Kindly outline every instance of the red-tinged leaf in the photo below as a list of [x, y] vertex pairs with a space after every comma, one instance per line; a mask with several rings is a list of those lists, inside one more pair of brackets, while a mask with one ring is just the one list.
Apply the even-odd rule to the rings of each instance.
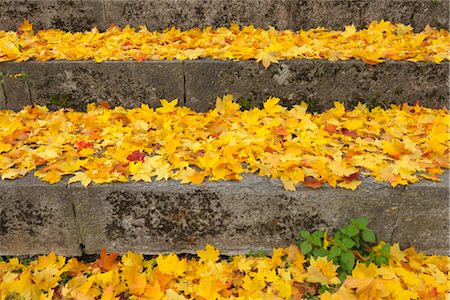
[[235, 181], [239, 181], [241, 177], [237, 174], [236, 173], [233, 173], [225, 175], [225, 179], [228, 180]]
[[19, 37], [20, 36], [27, 32], [32, 32], [33, 27], [31, 23], [27, 20], [25, 19], [24, 21], [19, 27], [16, 33]]
[[75, 145], [77, 149], [92, 148], [93, 146], [93, 144], [84, 140], [83, 140], [76, 142]]
[[341, 178], [344, 180], [342, 181], [349, 182], [350, 182], [359, 178], [360, 174], [360, 172], [359, 171], [355, 173], [348, 176]]
[[344, 128], [341, 130], [342, 134], [355, 138], [358, 136], [357, 133], [357, 132], [349, 130], [345, 128]]
[[373, 60], [362, 58], [360, 59], [367, 64], [371, 65], [375, 65], [379, 63], [378, 62]]
[[316, 188], [320, 188], [322, 184], [322, 182], [318, 180], [311, 176], [308, 176], [304, 178], [303, 185], [308, 186], [306, 187]]
[[265, 147], [264, 150], [266, 152], [271, 153], [278, 152], [276, 150], [270, 147]]
[[329, 133], [335, 133], [336, 131], [336, 126], [331, 124], [326, 124], [324, 128], [324, 132], [325, 131]]
[[[136, 53], [133, 57], [133, 59], [139, 62], [145, 61], [148, 60], [148, 56], [145, 54], [141, 52]], [[172, 112], [171, 114], [175, 113], [176, 115], [176, 112]]]
[[145, 154], [141, 152], [138, 150], [137, 150], [132, 153], [133, 154], [128, 155], [127, 160], [132, 161], [139, 161], [144, 162]]
[[205, 151], [203, 150], [199, 150], [195, 152], [195, 155], [198, 157], [203, 157], [205, 155]]
[[438, 297], [439, 295], [436, 287], [433, 287], [431, 290], [427, 291], [419, 291], [419, 293], [420, 299], [431, 300], [438, 299], [442, 299]]
[[285, 127], [278, 127], [274, 129], [273, 128], [273, 132], [278, 135], [284, 136], [289, 134], [286, 129]]
[[108, 271], [118, 266], [117, 262], [115, 261], [119, 255], [119, 254], [114, 252], [109, 255], [106, 253], [106, 249], [104, 247], [100, 253], [100, 257], [94, 265], [98, 267], [103, 271]]
[[128, 170], [128, 166], [120, 163], [115, 165], [114, 165], [110, 172], [111, 173], [119, 173], [124, 175], [127, 174]]
[[102, 101], [98, 104], [100, 104], [100, 107], [107, 109], [110, 109], [111, 108], [108, 102], [106, 101]]

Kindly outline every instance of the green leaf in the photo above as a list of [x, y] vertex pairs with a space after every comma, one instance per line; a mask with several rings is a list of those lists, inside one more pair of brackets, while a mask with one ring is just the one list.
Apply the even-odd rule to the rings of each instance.
[[316, 236], [311, 236], [310, 242], [312, 243], [310, 244], [320, 247], [322, 247], [322, 241], [320, 237]]
[[355, 257], [352, 251], [347, 251], [343, 253], [342, 253], [340, 257], [341, 264], [342, 268], [350, 274], [353, 269], [355, 265]]
[[326, 249], [322, 248], [317, 248], [313, 250], [313, 255], [315, 258], [319, 257], [323, 257], [327, 256], [328, 252]]
[[390, 245], [385, 243], [385, 244], [382, 245], [380, 251], [381, 249], [381, 253], [383, 253], [386, 257], [390, 258]]
[[364, 241], [372, 243], [375, 243], [376, 239], [374, 232], [370, 229], [366, 229], [368, 228], [362, 230], [362, 237]]
[[356, 244], [354, 241], [348, 238], [343, 238], [342, 241], [343, 245], [348, 249], [352, 249]]
[[364, 229], [367, 228], [368, 222], [368, 218], [366, 217], [360, 217], [351, 220], [351, 223], [360, 229]]
[[312, 248], [313, 248], [311, 244], [312, 243], [310, 243], [306, 241], [302, 242], [300, 246], [302, 254], [305, 255], [309, 253], [310, 251], [311, 253]]
[[305, 239], [308, 239], [310, 237], [310, 233], [309, 232], [305, 230], [301, 230], [299, 233], [299, 235]]
[[343, 271], [345, 272], [342, 272], [339, 276], [340, 281], [343, 282], [344, 282], [348, 274], [346, 273], [348, 272]]
[[324, 236], [324, 232], [320, 230], [317, 230], [315, 231], [310, 235], [314, 238], [322, 238]]
[[380, 261], [380, 265], [383, 264], [383, 265], [387, 265], [389, 262], [388, 258], [384, 257], [381, 257]]
[[328, 257], [329, 259], [333, 259], [335, 257], [339, 256], [342, 252], [342, 251], [339, 247], [335, 246], [334, 246], [330, 249]]
[[347, 227], [346, 234], [350, 237], [356, 236], [360, 231], [356, 226], [352, 225], [348, 225]]

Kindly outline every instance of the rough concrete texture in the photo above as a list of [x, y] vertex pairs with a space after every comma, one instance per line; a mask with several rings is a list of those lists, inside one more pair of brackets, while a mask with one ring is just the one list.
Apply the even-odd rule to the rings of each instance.
[[369, 65], [359, 61], [342, 61], [334, 62], [323, 60], [298, 60], [282, 61], [278, 64], [273, 64], [266, 70], [254, 61], [227, 61], [200, 60], [185, 62], [185, 97], [187, 106], [199, 111], [204, 111], [214, 107], [215, 97], [230, 93], [245, 106], [258, 106], [269, 96], [274, 96], [282, 98], [282, 104], [287, 106], [304, 101], [308, 102], [312, 111], [320, 111], [331, 107], [334, 101], [344, 101], [349, 108], [360, 102], [365, 103], [370, 107], [378, 106], [387, 107], [391, 104], [406, 102], [413, 103], [418, 99], [423, 106], [434, 107], [448, 106], [449, 100], [449, 62], [438, 64], [431, 63], [387, 62], [374, 65]]
[[93, 0], [0, 0], [0, 30], [11, 30], [15, 31], [24, 19], [28, 19], [33, 24], [35, 29], [40, 29], [57, 28], [69, 31], [80, 31], [89, 30], [94, 27], [100, 25], [104, 27], [106, 23], [104, 5], [103, 1]]
[[178, 98], [179, 102], [197, 111], [205, 111], [213, 107], [217, 96], [221, 97], [225, 94], [233, 94], [238, 102], [245, 108], [261, 105], [270, 95], [282, 98], [282, 104], [288, 106], [304, 101], [308, 102], [311, 111], [321, 111], [333, 106], [334, 101], [346, 102], [347, 107], [352, 107], [359, 102], [365, 103], [370, 107], [378, 106], [387, 107], [391, 104], [406, 102], [413, 104], [418, 99], [423, 106], [434, 107], [449, 107], [449, 62], [438, 64], [428, 63], [392, 62], [369, 65], [359, 61], [293, 60], [273, 64], [266, 70], [259, 64], [254, 61], [231, 61], [197, 60], [194, 61], [156, 61], [140, 62], [128, 61], [96, 63], [92, 61], [50, 61], [45, 63], [33, 61], [16, 63], [12, 62], [0, 63], [0, 72], [12, 75], [22, 73], [27, 75], [28, 79], [5, 78], [4, 94], [0, 88], [0, 108], [19, 110], [24, 106], [34, 102], [48, 105], [53, 109], [64, 107], [83, 109], [90, 101], [106, 101], [113, 106], [137, 107], [143, 102], [158, 107], [160, 98], [173, 99]]
[[293, 0], [291, 8], [291, 28], [296, 30], [313, 28], [317, 26], [341, 30], [347, 25], [353, 23], [359, 28], [363, 28], [368, 24], [374, 21], [383, 20], [388, 20], [392, 22], [398, 22], [412, 25], [416, 31], [420, 31], [428, 24], [434, 27], [445, 28], [449, 28], [449, 1], [445, 0], [338, 0]]
[[121, 26], [128, 24], [134, 26], [145, 25], [151, 30], [161, 30], [173, 26], [185, 29], [195, 27], [218, 26], [226, 26], [233, 22], [243, 25], [253, 25], [266, 28], [271, 25], [279, 29], [307, 29], [321, 26], [333, 29], [342, 29], [346, 25], [353, 23], [360, 28], [373, 21], [382, 19], [410, 24], [419, 31], [427, 24], [448, 29], [449, 19], [449, 2], [444, 0], [283, 0], [131, 0], [2, 0], [0, 4], [0, 30], [16, 30], [18, 25], [26, 18], [33, 22], [37, 29], [54, 27], [72, 31], [87, 30], [95, 26], [104, 30], [111, 22]]
[[112, 106], [121, 105], [125, 107], [138, 106], [142, 103], [147, 103], [153, 106], [158, 106], [160, 98], [172, 99], [179, 98], [181, 104], [183, 99], [183, 67], [181, 62], [172, 61], [168, 62], [153, 61], [149, 62], [113, 61], [98, 63], [91, 61], [50, 61], [45, 63], [33, 61], [21, 63], [8, 62], [0, 64], [0, 72], [14, 75], [19, 73], [26, 74], [28, 79], [6, 78], [4, 89], [6, 93], [6, 100], [2, 105], [8, 109], [19, 110], [24, 106], [34, 102], [48, 105], [52, 108], [67, 107], [78, 109], [84, 109], [87, 103], [94, 101], [106, 101]]
[[353, 217], [364, 215], [368, 216], [373, 226], [383, 239], [390, 240], [401, 200], [402, 188], [394, 189], [385, 184], [374, 183], [370, 178], [355, 192], [327, 187], [321, 189], [301, 188], [296, 192], [286, 192], [278, 181], [249, 175], [241, 182], [218, 182], [199, 185], [181, 185], [177, 182], [171, 181], [158, 182], [150, 184], [137, 183], [98, 185], [85, 189], [79, 184], [72, 187], [77, 219], [86, 253], [97, 253], [104, 247], [111, 251], [124, 252], [129, 250], [151, 254], [170, 251], [191, 253], [209, 243], [213, 244], [226, 254], [243, 253], [253, 249], [264, 249], [269, 251], [277, 246], [286, 246], [295, 240], [300, 229], [335, 228]]
[[[450, 203], [449, 192], [449, 177], [447, 172], [442, 178], [442, 182], [437, 182], [423, 181], [405, 188], [402, 203], [399, 212], [398, 221], [393, 236], [393, 240], [401, 241], [401, 247], [408, 247], [411, 243], [416, 247], [420, 249], [426, 248], [428, 253], [443, 253], [450, 256], [450, 229], [449, 222], [450, 214], [449, 207]], [[445, 253], [443, 248], [446, 244], [448, 247]]]
[[60, 254], [73, 256], [81, 255], [79, 237], [75, 221], [74, 211], [70, 197], [70, 191], [64, 184], [60, 183], [53, 185], [49, 185], [29, 175], [22, 179], [13, 181], [0, 181], [0, 255], [33, 255], [47, 253], [54, 251]]
[[227, 26], [231, 23], [237, 23], [241, 25], [253, 25], [266, 28], [270, 25], [280, 28], [289, 28], [291, 17], [290, 12], [291, 0], [247, 0], [245, 1], [239, 0], [136, 0], [132, 1], [124, 0], [106, 0], [107, 21], [122, 26], [129, 24], [133, 26], [145, 25], [152, 30], [161, 30], [175, 26], [184, 29], [199, 27], [213, 26], [214, 27]]
[[301, 187], [295, 192], [286, 192], [279, 181], [247, 174], [241, 182], [210, 182], [199, 185], [182, 185], [174, 181], [165, 181], [149, 183], [137, 182], [118, 184], [91, 185], [86, 189], [79, 184], [65, 186], [62, 182], [51, 186], [29, 176], [13, 181], [0, 181], [0, 255], [17, 255], [47, 253], [51, 250], [67, 255], [79, 255], [82, 248], [84, 254], [98, 254], [102, 247], [122, 253], [129, 250], [150, 254], [165, 252], [192, 253], [211, 242], [225, 254], [245, 253], [250, 250], [264, 250], [269, 252], [275, 247], [286, 246], [298, 237], [298, 231], [302, 229], [312, 230], [339, 227], [353, 217], [365, 216], [369, 217], [369, 226], [375, 230], [380, 238], [389, 242], [399, 241], [404, 246], [408, 246], [411, 240], [419, 251], [435, 254], [449, 254], [448, 225], [450, 217], [448, 213], [448, 172], [441, 182], [433, 183], [424, 181], [407, 187], [392, 188], [388, 184], [376, 182], [371, 178], [364, 178], [361, 186], [355, 191], [326, 187], [315, 189]]

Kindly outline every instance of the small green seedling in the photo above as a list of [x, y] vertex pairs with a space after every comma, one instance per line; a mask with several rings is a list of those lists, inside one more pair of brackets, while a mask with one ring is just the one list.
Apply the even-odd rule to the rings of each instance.
[[299, 231], [300, 240], [295, 242], [300, 248], [302, 253], [307, 257], [326, 257], [330, 260], [339, 265], [338, 271], [342, 282], [349, 273], [350, 275], [357, 261], [368, 264], [372, 262], [379, 266], [388, 263], [390, 256], [390, 248], [389, 244], [383, 244], [376, 248], [377, 239], [373, 231], [367, 227], [368, 221], [368, 217], [359, 217], [361, 218], [352, 219], [349, 224], [338, 229], [333, 236], [328, 236], [326, 231], [318, 230], [311, 233], [305, 230]]

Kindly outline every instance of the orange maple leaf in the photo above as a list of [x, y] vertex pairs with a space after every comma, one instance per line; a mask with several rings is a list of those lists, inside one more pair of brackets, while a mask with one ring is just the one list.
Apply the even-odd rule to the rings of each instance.
[[100, 254], [100, 258], [94, 263], [95, 266], [99, 268], [103, 271], [108, 271], [110, 270], [118, 267], [118, 262], [117, 264], [116, 260], [119, 255], [118, 253], [112, 252], [109, 256], [106, 252], [106, 250], [107, 249], [103, 248]]

